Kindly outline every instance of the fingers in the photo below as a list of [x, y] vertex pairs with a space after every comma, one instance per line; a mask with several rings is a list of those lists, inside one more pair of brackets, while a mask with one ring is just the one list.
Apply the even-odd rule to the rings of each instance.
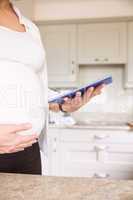
[[65, 97], [64, 100], [64, 104], [67, 103], [67, 104], [71, 104], [71, 98]]
[[14, 146], [17, 146], [29, 143], [35, 143], [36, 140], [36, 143], [38, 138], [37, 134], [33, 134], [35, 135], [27, 136], [17, 135], [16, 139], [14, 141]]
[[102, 89], [106, 86], [105, 85], [101, 85], [97, 87], [96, 87], [92, 95], [92, 97], [99, 95], [102, 93]]
[[88, 89], [84, 95], [83, 96], [83, 104], [85, 104], [93, 97], [101, 94], [102, 93], [102, 89], [103, 89], [105, 85], [101, 85], [95, 88], [92, 87]]
[[18, 145], [14, 146], [16, 145], [7, 146], [0, 148], [0, 154], [4, 154], [13, 153], [17, 152], [22, 151], [26, 148], [30, 147], [37, 142], [37, 140], [33, 140], [35, 141], [32, 141]]
[[92, 87], [88, 89], [83, 96], [83, 105], [85, 105], [91, 98], [94, 91], [94, 88]]
[[81, 92], [77, 92], [75, 97], [74, 98], [70, 98], [68, 97], [64, 98], [65, 103], [69, 105], [70, 104], [71, 105], [75, 105], [80, 103], [81, 99]]
[[0, 127], [1, 132], [4, 133], [15, 133], [20, 131], [27, 130], [32, 128], [31, 124], [27, 123], [23, 124], [18, 124], [20, 125], [12, 124], [8, 124], [4, 125], [6, 124], [1, 124]]
[[16, 153], [21, 151], [25, 151], [23, 150], [25, 149], [19, 148], [16, 149], [9, 152], [10, 153]]
[[97, 95], [101, 94], [102, 90], [104, 87], [104, 85], [101, 85], [97, 87], [96, 88], [92, 87], [87, 90], [84, 94], [83, 97], [81, 93], [82, 92], [77, 92], [75, 97], [71, 99], [71, 98], [68, 97], [64, 98], [64, 100], [63, 109], [67, 111], [68, 112], [73, 112], [80, 108], [82, 106], [89, 102], [91, 98]]
[[74, 102], [76, 105], [80, 104], [82, 100], [82, 98], [81, 94], [82, 96], [81, 92], [77, 92], [75, 98], [74, 97]]
[[37, 143], [37, 140], [35, 140], [33, 141], [21, 144], [16, 146], [15, 148], [20, 148], [24, 149], [31, 146], [36, 143]]
[[[11, 132], [15, 133], [18, 132], [31, 129], [32, 127], [33, 126], [29, 123], [24, 124], [16, 125], [10, 128], [13, 130]], [[9, 131], [10, 131], [10, 130], [9, 129]]]

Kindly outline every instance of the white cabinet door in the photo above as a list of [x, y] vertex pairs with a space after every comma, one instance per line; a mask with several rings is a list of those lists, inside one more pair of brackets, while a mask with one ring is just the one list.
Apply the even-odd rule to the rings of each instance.
[[76, 62], [76, 26], [74, 25], [46, 25], [48, 26], [43, 25], [39, 25], [43, 40], [45, 49], [46, 49], [46, 54], [48, 69], [49, 86], [52, 87], [75, 86], [76, 82], [77, 69]]
[[78, 26], [78, 62], [81, 64], [102, 64], [106, 63], [111, 64], [118, 63], [127, 63], [127, 27], [126, 23], [101, 23], [97, 24], [83, 24]]
[[12, 1], [14, 4], [15, 5], [19, 8], [23, 15], [24, 15], [29, 18], [33, 20], [34, 16], [34, 0], [12, 0]]
[[92, 175], [92, 172], [94, 172], [94, 168], [97, 162], [97, 153], [93, 144], [88, 144], [84, 142], [68, 142], [70, 143], [64, 142], [60, 142], [60, 150], [59, 152], [60, 162], [58, 166], [59, 172], [58, 170], [58, 175], [65, 176], [79, 176], [83, 177]]
[[97, 160], [97, 154], [95, 150], [94, 145], [90, 143], [92, 143], [93, 135], [89, 134], [88, 135], [83, 133], [83, 138], [81, 132], [83, 131], [76, 129], [77, 130], [65, 129], [56, 129], [50, 128], [52, 129], [49, 129], [48, 145], [49, 171], [49, 175], [64, 176], [77, 176], [86, 177], [84, 176], [92, 177], [94, 174], [93, 168]]
[[129, 22], [128, 25], [128, 63], [126, 67], [126, 88], [133, 88], [133, 22]]

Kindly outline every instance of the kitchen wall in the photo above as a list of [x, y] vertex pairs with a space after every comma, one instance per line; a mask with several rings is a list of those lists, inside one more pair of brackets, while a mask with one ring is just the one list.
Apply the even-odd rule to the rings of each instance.
[[89, 18], [106, 17], [110, 17], [129, 16], [133, 16], [133, 1], [131, 0], [35, 0], [35, 19], [42, 20], [47, 20], [66, 19], [85, 18]]
[[106, 75], [112, 75], [113, 79], [113, 85], [107, 86], [107, 87], [103, 93], [103, 94], [97, 97], [93, 100], [88, 105], [84, 107], [81, 111], [88, 112], [108, 112], [117, 113], [128, 114], [132, 115], [133, 111], [133, 90], [131, 89], [126, 89], [124, 88], [125, 70], [125, 66], [123, 65], [116, 65], [96, 66], [92, 65], [94, 66], [80, 66], [79, 75], [79, 84], [81, 85], [85, 84], [89, 81], [92, 81], [100, 78]]

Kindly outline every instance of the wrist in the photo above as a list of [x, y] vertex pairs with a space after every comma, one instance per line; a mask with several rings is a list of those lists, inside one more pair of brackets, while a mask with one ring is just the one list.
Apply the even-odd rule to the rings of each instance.
[[68, 112], [63, 109], [63, 104], [58, 104], [59, 106], [60, 111], [64, 113], [66, 113]]

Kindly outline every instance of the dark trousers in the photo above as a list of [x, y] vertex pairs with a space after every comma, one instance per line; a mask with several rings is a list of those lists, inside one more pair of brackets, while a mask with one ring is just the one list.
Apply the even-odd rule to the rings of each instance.
[[41, 174], [41, 158], [40, 154], [39, 145], [37, 142], [36, 144], [34, 144], [30, 147], [27, 148], [23, 151], [15, 153], [7, 154], [0, 154], [0, 173], [12, 173], [29, 174]]

